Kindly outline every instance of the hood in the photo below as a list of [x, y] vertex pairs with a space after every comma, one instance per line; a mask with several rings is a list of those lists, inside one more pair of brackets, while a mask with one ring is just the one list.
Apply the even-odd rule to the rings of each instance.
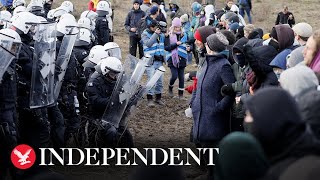
[[293, 97], [297, 98], [298, 95], [307, 90], [313, 87], [315, 91], [316, 89], [319, 84], [318, 80], [315, 74], [309, 67], [302, 65], [298, 65], [296, 66], [288, 69], [281, 73], [279, 81], [283, 89], [287, 90]]
[[286, 25], [276, 25], [275, 28], [277, 34], [279, 45], [280, 51], [284, 50], [284, 49], [288, 48], [293, 45], [294, 41], [294, 33], [290, 26]]
[[248, 43], [248, 39], [244, 37], [240, 39], [234, 44], [234, 45], [232, 49], [234, 52], [235, 49], [238, 50], [243, 53], [244, 46]]
[[251, 133], [256, 137], [261, 144], [268, 158], [272, 159], [278, 156], [283, 152], [287, 152], [288, 148], [292, 147], [297, 139], [305, 133], [306, 129], [306, 125], [302, 120], [300, 115], [299, 110], [295, 101], [289, 93], [284, 90], [280, 88], [272, 87], [267, 87], [260, 90], [246, 102], [246, 107], [250, 112], [253, 118], [252, 131]]
[[[317, 126], [319, 129], [320, 125], [320, 105], [319, 107], [320, 99], [320, 91], [318, 90], [312, 90], [308, 92], [303, 94], [298, 100], [299, 102], [299, 106], [302, 113], [303, 120], [310, 124], [312, 129], [312, 126]], [[317, 133], [319, 139], [320, 137], [320, 132], [318, 128]]]
[[253, 50], [254, 57], [255, 57], [259, 60], [268, 65], [270, 64], [270, 63], [278, 53], [276, 49], [274, 47], [270, 46], [258, 46], [260, 47], [255, 47], [251, 50]]
[[287, 63], [287, 59], [286, 59], [289, 54], [291, 53], [291, 49], [286, 49], [281, 52], [271, 61], [270, 66], [282, 69], [283, 70], [287, 69], [286, 65]]
[[249, 34], [248, 39], [262, 39], [263, 35], [263, 30], [261, 28], [257, 28], [255, 29]]
[[233, 179], [242, 180], [248, 180], [257, 179], [263, 176], [266, 172], [268, 168], [268, 164], [267, 159], [261, 146], [257, 140], [251, 135], [247, 133], [239, 132], [235, 132], [228, 135], [220, 141], [219, 148], [220, 152], [216, 159], [216, 175], [215, 179], [220, 180], [235, 180]]

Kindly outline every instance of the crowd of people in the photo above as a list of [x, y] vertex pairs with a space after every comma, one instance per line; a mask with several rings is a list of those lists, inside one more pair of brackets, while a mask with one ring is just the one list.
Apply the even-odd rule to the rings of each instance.
[[[8, 171], [13, 179], [27, 179], [47, 169], [36, 165], [26, 171], [20, 171], [14, 168], [10, 161], [10, 154], [17, 144], [27, 144], [33, 147], [38, 155], [40, 147], [53, 147], [57, 149], [64, 147], [72, 140], [80, 147], [134, 147], [133, 138], [127, 126], [127, 117], [130, 113], [131, 106], [135, 106], [141, 95], [146, 94], [148, 107], [165, 106], [163, 99], [164, 79], [159, 73], [165, 64], [169, 67], [171, 76], [168, 84], [168, 96], [175, 97], [175, 83], [178, 79], [177, 97], [184, 103], [188, 103], [189, 107], [186, 111], [186, 118], [193, 118], [193, 124], [189, 138], [197, 147], [206, 148], [220, 147], [220, 151], [214, 158], [216, 166], [207, 166], [207, 174], [198, 178], [219, 180], [238, 179], [306, 179], [311, 180], [319, 178], [320, 158], [320, 90], [319, 86], [320, 72], [320, 30], [315, 30], [306, 22], [299, 22], [285, 6], [277, 16], [275, 24], [269, 33], [254, 25], [250, 12], [253, 6], [251, 0], [227, 0], [223, 9], [217, 9], [214, 1], [194, 2], [189, 9], [184, 9], [174, 0], [170, 0], [166, 6], [165, 1], [134, 0], [124, 23], [125, 28], [129, 35], [129, 52], [132, 58], [136, 56], [140, 63], [145, 63], [147, 79], [151, 81], [155, 80], [153, 88], [145, 89], [128, 87], [126, 83], [130, 74], [126, 69], [119, 46], [114, 41], [112, 34], [114, 13], [110, 1], [91, 0], [88, 5], [89, 10], [82, 12], [79, 20], [72, 15], [74, 10], [72, 2], [66, 0], [56, 9], [51, 8], [53, 1], [32, 0], [28, 5], [24, 0], [13, 0], [10, 5], [7, 0], [3, 5], [7, 9], [0, 12], [0, 50], [2, 55], [0, 62], [0, 139], [3, 145], [0, 149], [0, 179], [6, 179]], [[183, 179], [179, 168], [174, 170], [168, 167], [166, 179]], [[123, 99], [122, 93], [126, 92], [127, 88], [136, 90], [137, 96], [126, 97], [129, 103], [117, 102], [113, 99]], [[198, 70], [186, 73], [185, 67], [192, 64]], [[148, 178], [160, 178], [159, 172], [148, 174]], [[186, 102], [185, 91], [192, 94], [191, 100]], [[193, 81], [191, 86], [185, 87], [185, 81]], [[209, 157], [205, 154], [201, 159], [207, 162]], [[245, 13], [248, 17], [248, 25], [244, 19]]]

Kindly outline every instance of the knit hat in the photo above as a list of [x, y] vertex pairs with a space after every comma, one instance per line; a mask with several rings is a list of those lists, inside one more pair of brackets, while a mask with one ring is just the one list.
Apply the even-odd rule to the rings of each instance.
[[234, 31], [235, 31], [240, 27], [239, 23], [236, 22], [229, 25], [229, 30]]
[[158, 11], [159, 10], [158, 6], [152, 6], [150, 9], [150, 13], [151, 15], [155, 15]]
[[270, 37], [274, 38], [274, 39], [278, 40], [278, 37], [275, 27], [273, 27], [271, 33], [270, 32]]
[[203, 43], [206, 43], [207, 41], [207, 37], [211, 35], [212, 34], [216, 33], [216, 31], [214, 27], [210, 26], [204, 26], [199, 28], [198, 28], [195, 33], [194, 36], [195, 39]]
[[173, 19], [172, 22], [172, 27], [181, 27], [182, 25], [181, 26], [181, 22], [180, 18], [177, 17]]
[[188, 14], [184, 14], [180, 17], [181, 23], [184, 23], [189, 21], [189, 17]]
[[146, 4], [151, 4], [151, 0], [143, 0], [143, 3]]
[[302, 46], [300, 47], [299, 47], [292, 51], [287, 57], [287, 64], [288, 68], [291, 68], [302, 62], [304, 59], [303, 55], [303, 51], [305, 47], [306, 46]]
[[217, 33], [211, 35], [207, 37], [207, 44], [210, 50], [217, 52], [220, 52], [226, 50], [227, 46], [229, 45], [229, 41], [227, 39], [221, 32], [217, 32]]
[[292, 28], [294, 32], [298, 35], [302, 37], [308, 38], [308, 37], [312, 36], [313, 32], [312, 26], [307, 23], [306, 23], [302, 22], [304, 23], [299, 23], [297, 24]]
[[200, 4], [196, 2], [195, 1], [192, 5], [192, 11], [195, 13], [200, 13], [202, 7], [201, 4]]
[[175, 0], [170, 0], [168, 4], [176, 4], [177, 6], [177, 1]]
[[142, 1], [140, 0], [133, 0], [133, 4], [138, 3], [140, 6], [142, 3]]
[[228, 19], [229, 23], [239, 23], [240, 21], [238, 16], [237, 15], [233, 15], [235, 16], [232, 16]]

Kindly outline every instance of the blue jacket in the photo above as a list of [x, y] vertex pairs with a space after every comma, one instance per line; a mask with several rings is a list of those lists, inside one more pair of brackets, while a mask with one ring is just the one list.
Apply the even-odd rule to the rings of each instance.
[[0, 1], [2, 5], [7, 7], [12, 5], [13, 1], [14, 0], [0, 0]]
[[230, 107], [231, 109], [235, 96], [225, 96], [225, 97], [221, 95], [221, 87], [226, 84], [230, 84], [236, 81], [232, 71], [231, 66], [229, 62], [224, 55], [218, 54], [220, 55], [206, 55], [206, 62], [202, 68], [199, 77], [198, 76], [197, 90], [195, 94], [192, 95], [195, 97], [191, 103], [192, 112], [194, 121], [193, 130], [193, 141], [196, 143], [210, 143], [221, 140], [229, 131]]
[[141, 19], [146, 16], [145, 12], [140, 9], [136, 10], [132, 9], [128, 14], [125, 21], [125, 28], [129, 33], [130, 36], [133, 36], [138, 35], [134, 32], [131, 32], [130, 28], [137, 28], [138, 30], [138, 27], [137, 27], [139, 23], [140, 19]]

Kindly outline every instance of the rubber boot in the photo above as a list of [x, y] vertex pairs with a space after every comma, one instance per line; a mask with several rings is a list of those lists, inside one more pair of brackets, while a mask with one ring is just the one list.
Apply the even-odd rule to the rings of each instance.
[[184, 92], [185, 91], [179, 88], [178, 92], [178, 96], [179, 100], [187, 100], [183, 95]]
[[153, 101], [153, 96], [148, 94], [147, 97], [147, 102], [148, 100], [147, 106], [151, 107], [155, 107], [155, 105]]
[[174, 96], [173, 91], [173, 86], [171, 85], [169, 85], [169, 87], [168, 91], [169, 97], [173, 97]]
[[165, 104], [161, 99], [161, 94], [156, 94], [156, 96], [155, 103], [159, 105], [164, 106]]

